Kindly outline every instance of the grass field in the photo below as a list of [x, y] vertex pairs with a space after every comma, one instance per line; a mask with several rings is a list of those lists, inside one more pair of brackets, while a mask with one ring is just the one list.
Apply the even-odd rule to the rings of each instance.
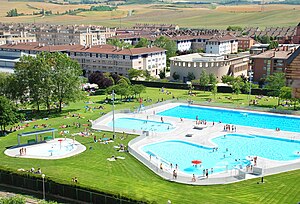
[[[36, 10], [25, 4], [38, 8], [46, 8], [54, 13], [76, 8], [88, 8], [90, 5], [58, 5], [49, 3], [33, 2], [7, 2], [7, 0], [0, 0], [2, 5], [0, 8], [0, 22], [16, 22], [68, 24], [95, 24], [114, 27], [129, 27], [137, 23], [154, 23], [177, 24], [181, 27], [202, 28], [226, 28], [230, 25], [236, 25], [244, 27], [259, 27], [296, 26], [300, 21], [300, 5], [264, 5], [263, 7], [258, 5], [224, 6], [212, 6], [206, 5], [202, 6], [196, 5], [176, 5], [172, 4], [144, 5], [127, 5], [119, 6], [117, 11], [107, 12], [83, 12], [75, 16], [66, 15], [64, 16], [47, 16], [45, 17], [37, 16], [5, 17], [7, 11], [13, 8], [17, 8], [19, 12], [30, 13]], [[134, 11], [132, 16], [128, 16], [129, 11]]]
[[[19, 168], [29, 169], [33, 167], [37, 168], [40, 167], [47, 178], [63, 183], [71, 184], [71, 178], [76, 176], [79, 180], [78, 185], [91, 188], [102, 191], [122, 195], [131, 198], [157, 203], [165, 203], [170, 200], [174, 203], [267, 203], [296, 203], [300, 201], [300, 170], [265, 177], [265, 184], [257, 184], [258, 179], [249, 180], [233, 184], [210, 186], [193, 186], [174, 183], [163, 180], [139, 162], [129, 154], [116, 152], [113, 147], [119, 143], [127, 144], [135, 136], [131, 135], [125, 140], [119, 140], [119, 138], [112, 143], [106, 145], [92, 142], [94, 136], [88, 137], [76, 137], [76, 139], [87, 147], [86, 151], [78, 155], [69, 158], [58, 160], [46, 160], [15, 158], [5, 156], [3, 152], [6, 148], [17, 143], [17, 133], [25, 131], [32, 131], [33, 124], [40, 124], [44, 123], [51, 124], [51, 127], [61, 129], [58, 127], [63, 124], [68, 124], [72, 126], [74, 121], [87, 124], [89, 119], [94, 120], [99, 117], [102, 110], [97, 109], [93, 112], [84, 112], [85, 101], [94, 102], [88, 106], [97, 107], [102, 103], [106, 96], [102, 95], [100, 96], [92, 96], [84, 101], [74, 103], [64, 109], [62, 114], [52, 114], [47, 121], [42, 119], [31, 123], [29, 127], [24, 130], [10, 134], [4, 137], [0, 137], [0, 168], [15, 171]], [[211, 98], [217, 103], [229, 104], [234, 107], [241, 106], [247, 106], [247, 95], [217, 94], [216, 99], [208, 92], [205, 93], [196, 91], [196, 96], [189, 97], [186, 90], [167, 90], [172, 92], [172, 95], [161, 94], [157, 88], [147, 88], [147, 92], [140, 95], [145, 98], [149, 97], [155, 102], [159, 99], [164, 98], [164, 100], [171, 99], [173, 95], [182, 99], [192, 99], [196, 103], [206, 101]], [[116, 102], [116, 108], [118, 109], [138, 107], [138, 102], [122, 103]], [[262, 99], [258, 102], [264, 107], [273, 107], [278, 101], [274, 98], [269, 98], [268, 101]], [[113, 155], [118, 156], [126, 156], [125, 160], [113, 162], [105, 160]], [[63, 117], [69, 113], [80, 113], [83, 118], [79, 119], [72, 117], [65, 119]], [[71, 127], [67, 129], [72, 133], [83, 131], [84, 127], [80, 128]], [[111, 111], [111, 104], [105, 104], [104, 113]], [[95, 132], [95, 135], [99, 138], [105, 132]], [[106, 133], [107, 136], [112, 136], [112, 133]], [[231, 101], [228, 97], [232, 97]], [[92, 146], [92, 150], [88, 149]]]

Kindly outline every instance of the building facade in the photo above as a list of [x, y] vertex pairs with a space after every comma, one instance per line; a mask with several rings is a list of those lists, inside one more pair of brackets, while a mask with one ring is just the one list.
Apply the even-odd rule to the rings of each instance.
[[238, 49], [243, 51], [250, 50], [250, 49], [254, 44], [255, 42], [253, 38], [249, 37], [237, 37], [238, 43]]
[[213, 37], [206, 42], [206, 50], [205, 48], [206, 53], [213, 54], [217, 54], [222, 55], [226, 54], [237, 53], [238, 51], [238, 40], [234, 37], [230, 35], [225, 35], [227, 36], [216, 37], [218, 36]]
[[16, 32], [12, 33], [9, 31], [0, 31], [0, 45], [6, 44], [17, 43], [34, 42], [36, 42], [36, 36], [33, 34], [26, 32], [20, 31], [22, 32]]
[[21, 44], [9, 44], [0, 46], [0, 52], [14, 52], [18, 53], [23, 52], [29, 54], [37, 54], [41, 52], [60, 52], [68, 54], [71, 59], [78, 61], [87, 77], [90, 73], [98, 71], [103, 72], [109, 72], [118, 74], [128, 76], [128, 70], [132, 68], [147, 71], [152, 77], [157, 77], [160, 72], [165, 70], [166, 66], [166, 50], [155, 47], [139, 48], [125, 49], [119, 48], [109, 45], [92, 46], [70, 45], [47, 45], [39, 43], [25, 43]]
[[300, 99], [300, 48], [299, 46], [297, 50], [295, 50], [295, 51], [288, 60], [287, 63], [288, 64], [286, 72], [286, 77], [288, 81], [292, 88], [292, 97]]
[[252, 72], [253, 70], [253, 80], [254, 82], [258, 82], [262, 79], [267, 77], [272, 74], [277, 72], [281, 72], [285, 73], [288, 65], [288, 60], [292, 55], [296, 48], [288, 49], [288, 47], [283, 47], [279, 49], [269, 50], [264, 52], [258, 55], [251, 56], [251, 61], [250, 61]]
[[247, 76], [247, 73], [249, 61], [249, 55], [242, 54], [238, 55], [239, 54], [225, 55], [212, 54], [200, 53], [195, 53], [193, 54], [183, 55], [170, 58], [170, 71], [171, 71], [170, 75], [173, 76], [174, 73], [179, 74], [179, 80], [186, 81], [189, 73], [193, 73], [197, 80], [199, 79], [202, 72], [204, 69], [209, 75], [210, 73], [214, 74], [220, 83], [222, 76], [226, 75], [230, 75], [235, 77], [242, 75]]

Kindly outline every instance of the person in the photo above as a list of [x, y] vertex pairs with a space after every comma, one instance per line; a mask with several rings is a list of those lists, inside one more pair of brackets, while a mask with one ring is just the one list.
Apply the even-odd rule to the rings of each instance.
[[177, 173], [175, 169], [173, 171], [173, 179], [177, 179]]
[[172, 170], [173, 167], [172, 163], [170, 163], [170, 167]]
[[163, 117], [161, 117], [161, 122], [164, 123]]
[[163, 170], [163, 164], [161, 163], [160, 165], [160, 169]]
[[176, 163], [175, 168], [178, 169], [178, 165]]
[[213, 172], [213, 168], [211, 168], [211, 175]]
[[151, 162], [151, 154], [149, 154], [149, 159]]
[[196, 182], [195, 174], [193, 174], [192, 178], [192, 182]]
[[38, 174], [42, 174], [41, 168], [38, 168], [37, 172], [35, 173]]
[[208, 178], [208, 169], [206, 169], [206, 178]]
[[205, 169], [203, 169], [203, 178], [205, 175]]

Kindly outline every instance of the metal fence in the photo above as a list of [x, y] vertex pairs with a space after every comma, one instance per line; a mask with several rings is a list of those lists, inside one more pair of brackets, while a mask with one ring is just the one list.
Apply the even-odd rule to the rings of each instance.
[[[145, 203], [141, 201], [131, 200], [117, 195], [111, 195], [81, 188], [82, 187], [56, 183], [48, 179], [45, 179], [45, 188], [44, 188], [46, 196], [50, 196], [52, 198], [63, 199], [72, 203], [86, 203], [121, 204]], [[25, 191], [31, 192], [33, 191], [38, 194], [42, 195], [43, 191], [43, 180], [38, 178], [32, 177], [27, 174], [23, 174], [23, 175], [5, 171], [0, 170], [0, 184], [8, 185], [9, 187], [13, 188], [15, 187], [19, 189], [21, 188]]]

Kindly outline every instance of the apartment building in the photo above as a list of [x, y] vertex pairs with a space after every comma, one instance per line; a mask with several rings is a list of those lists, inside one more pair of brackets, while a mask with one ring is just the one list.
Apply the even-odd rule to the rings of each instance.
[[286, 77], [288, 81], [292, 88], [292, 97], [300, 99], [300, 59], [300, 47], [298, 47], [291, 55], [287, 61], [287, 64]]
[[158, 77], [158, 74], [165, 69], [166, 65], [166, 50], [159, 48], [155, 47], [141, 48], [123, 49], [109, 45], [104, 45], [102, 46], [84, 47], [73, 49], [69, 51], [69, 56], [73, 59], [77, 60], [81, 66], [84, 71], [84, 73], [87, 77], [90, 73], [97, 71], [104, 72], [109, 72], [118, 74], [128, 76], [128, 70], [132, 68], [140, 70], [144, 70], [149, 72], [152, 77]]
[[261, 78], [265, 78], [274, 73], [279, 72], [284, 72], [285, 74], [288, 65], [289, 65], [290, 58], [296, 49], [295, 47], [289, 49], [289, 47], [281, 47], [283, 48], [272, 49], [274, 50], [269, 50], [257, 55], [251, 56], [251, 61], [250, 61], [252, 72], [253, 70], [253, 81], [255, 82], [259, 82]]
[[195, 53], [193, 54], [183, 55], [170, 58], [170, 65], [171, 77], [176, 72], [180, 77], [179, 79], [185, 82], [189, 73], [193, 73], [197, 80], [199, 79], [202, 72], [204, 69], [209, 75], [210, 73], [214, 74], [220, 83], [222, 76], [226, 75], [230, 75], [235, 77], [241, 75], [247, 76], [247, 73], [249, 61], [249, 55], [245, 54], [236, 54], [224, 55], [201, 53]]
[[249, 37], [239, 37], [235, 38], [238, 40], [238, 49], [241, 50], [245, 51], [248, 50], [254, 45], [255, 41], [253, 38]]
[[223, 36], [215, 36], [210, 39], [206, 42], [206, 53], [224, 55], [224, 54], [237, 53], [238, 51], [238, 40], [234, 37], [230, 35], [227, 35]]
[[14, 43], [19, 43], [32, 42], [36, 42], [36, 36], [33, 34], [26, 32], [22, 31], [18, 32], [13, 32], [13, 33], [9, 31], [0, 31], [0, 45]]
[[29, 32], [36, 35], [36, 41], [41, 43], [53, 45], [77, 44], [84, 45], [101, 45], [106, 43], [106, 38], [114, 36], [116, 32], [115, 27], [114, 29], [98, 26], [88, 25], [90, 26], [82, 25], [62, 25], [40, 24], [8, 24], [0, 23], [0, 30], [15, 32], [21, 32], [19, 31]]
[[0, 46], [0, 51], [5, 52], [23, 52], [29, 54], [36, 54], [42, 52], [60, 52], [68, 54], [70, 58], [78, 61], [82, 68], [86, 77], [91, 73], [96, 71], [116, 73], [121, 75], [128, 76], [128, 70], [132, 68], [140, 70], [147, 70], [151, 76], [158, 77], [158, 74], [165, 69], [166, 65], [166, 50], [157, 47], [137, 48], [127, 49], [119, 48], [109, 45], [88, 46], [76, 45], [49, 45], [38, 43], [23, 43], [19, 44], [8, 44]]
[[90, 27], [84, 26], [54, 26], [49, 29], [43, 27], [39, 28], [35, 31], [37, 38], [37, 42], [53, 45], [77, 44], [82, 45], [99, 45], [106, 44], [106, 35], [100, 30], [96, 28], [94, 29]]

